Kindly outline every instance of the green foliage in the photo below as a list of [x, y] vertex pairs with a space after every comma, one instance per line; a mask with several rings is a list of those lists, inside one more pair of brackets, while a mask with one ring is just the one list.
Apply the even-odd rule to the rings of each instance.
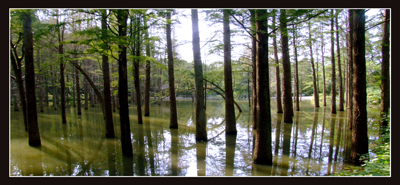
[[375, 86], [370, 86], [372, 87], [367, 87], [367, 103], [376, 104], [380, 104], [381, 100], [381, 93], [380, 88]]

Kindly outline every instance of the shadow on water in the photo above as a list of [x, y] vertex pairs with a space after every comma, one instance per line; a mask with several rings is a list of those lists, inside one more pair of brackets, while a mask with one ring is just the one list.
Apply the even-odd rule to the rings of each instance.
[[[351, 141], [347, 111], [330, 114], [330, 109], [325, 107], [316, 108], [307, 100], [301, 102], [301, 111], [295, 111], [292, 123], [283, 123], [282, 114], [272, 114], [272, 143], [273, 165], [253, 165], [254, 136], [255, 132], [252, 128], [251, 109], [247, 105], [248, 101], [237, 101], [243, 109], [243, 113], [237, 113], [237, 135], [225, 135], [224, 102], [220, 100], [207, 100], [207, 130], [210, 140], [206, 142], [195, 142], [195, 118], [193, 102], [189, 101], [177, 101], [179, 129], [169, 129], [169, 109], [164, 103], [160, 105], [151, 105], [150, 112], [151, 117], [143, 117], [143, 124], [137, 124], [136, 105], [130, 105], [131, 134], [134, 157], [126, 157], [122, 155], [121, 149], [119, 116], [118, 111], [113, 113], [114, 127], [116, 138], [107, 140], [104, 136], [105, 128], [101, 108], [97, 105], [86, 110], [82, 108], [82, 115], [77, 115], [73, 106], [67, 106], [67, 124], [61, 124], [61, 113], [50, 107], [45, 109], [43, 113], [38, 114], [39, 126], [43, 146], [37, 147], [28, 146], [27, 137], [21, 117], [21, 112], [10, 111], [10, 176], [165, 176], [323, 176], [331, 174], [344, 168], [344, 163], [348, 158]], [[371, 138], [376, 138], [378, 121], [371, 120], [369, 125]], [[274, 112], [275, 105], [272, 101], [271, 106]], [[379, 115], [370, 114], [379, 117]]]

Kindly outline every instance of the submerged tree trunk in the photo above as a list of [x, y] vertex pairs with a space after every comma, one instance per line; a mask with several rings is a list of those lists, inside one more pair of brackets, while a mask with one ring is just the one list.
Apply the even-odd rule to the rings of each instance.
[[176, 101], [175, 92], [174, 73], [174, 65], [172, 49], [171, 30], [171, 22], [170, 24], [171, 18], [171, 14], [170, 10], [167, 10], [167, 22], [168, 22], [166, 26], [167, 38], [168, 58], [168, 67], [169, 85], [170, 105], [170, 128], [178, 128], [177, 114]]
[[338, 72], [339, 90], [339, 111], [344, 111], [344, 101], [343, 86], [342, 73], [341, 69], [340, 54], [340, 48], [339, 37], [339, 33], [338, 18], [339, 12], [336, 12], [335, 20], [336, 28], [336, 40], [337, 50], [338, 68]]
[[64, 54], [63, 44], [61, 42], [63, 41], [64, 33], [64, 27], [61, 31], [59, 27], [59, 31], [58, 29], [60, 35], [59, 36], [59, 44], [58, 51], [60, 55], [59, 61], [60, 63], [60, 87], [61, 105], [61, 109], [62, 123], [64, 124], [67, 122], [66, 117], [66, 107], [65, 88], [65, 77], [64, 72], [65, 66], [62, 55]]
[[[145, 95], [144, 102], [145, 106], [144, 111], [144, 115], [145, 117], [149, 117], [150, 113], [150, 74], [151, 71], [150, 60], [146, 60], [145, 73], [146, 73], [145, 82]], [[145, 33], [145, 37], [147, 40], [149, 36], [148, 31], [147, 23], [147, 19], [148, 18], [144, 17], [144, 25], [146, 28]], [[146, 54], [147, 57], [150, 57], [150, 44], [148, 41], [145, 46]]]
[[[254, 31], [252, 39], [252, 105], [252, 111], [253, 125], [253, 129], [256, 129], [257, 127], [257, 96], [256, 73], [256, 54], [257, 50], [256, 45], [257, 43], [256, 38], [256, 34]], [[255, 26], [256, 22], [255, 21], [255, 10], [250, 8], [251, 18], [250, 20], [253, 28], [255, 31]]]
[[293, 114], [292, 95], [291, 72], [290, 61], [288, 45], [288, 38], [287, 23], [286, 10], [281, 8], [280, 13], [281, 11], [280, 20], [281, 30], [282, 52], [282, 56], [283, 78], [283, 98], [284, 118], [284, 122], [287, 123], [292, 123], [293, 121], [293, 117], [292, 119]]
[[[75, 77], [76, 83], [76, 95], [77, 97], [76, 96], [77, 100], [77, 114], [80, 115], [81, 115], [81, 99], [80, 84], [78, 69], [75, 69], [75, 73], [76, 79]], [[78, 61], [74, 61], [75, 63]]]
[[27, 98], [27, 107], [28, 125], [27, 123], [28, 128], [29, 146], [40, 146], [41, 142], [38, 123], [37, 114], [36, 96], [35, 89], [35, 74], [34, 65], [33, 44], [32, 21], [33, 15], [34, 17], [32, 10], [28, 10], [23, 13], [23, 30], [24, 40], [23, 38], [24, 43], [25, 67], [25, 83]]
[[294, 25], [293, 26], [293, 40], [294, 52], [295, 68], [296, 69], [295, 74], [295, 95], [296, 107], [296, 111], [299, 111], [299, 86], [298, 69], [298, 60], [297, 55], [296, 38], [296, 29]]
[[335, 68], [335, 64], [334, 45], [334, 11], [335, 10], [331, 9], [331, 61], [332, 69], [331, 74], [332, 72], [331, 79], [332, 77], [331, 84], [331, 112], [332, 114], [336, 114], [336, 79]]
[[368, 155], [368, 136], [366, 98], [366, 74], [365, 51], [365, 10], [363, 9], [351, 10], [355, 12], [353, 14], [354, 19], [353, 32], [353, 74], [353, 108], [352, 149], [351, 154], [352, 164], [359, 165], [363, 163], [360, 159], [360, 155]]
[[314, 107], [319, 107], [319, 94], [316, 80], [316, 75], [314, 62], [312, 46], [313, 42], [312, 44], [311, 29], [311, 23], [310, 20], [308, 24], [309, 32], [309, 43], [310, 55], [311, 61], [310, 59], [312, 71], [313, 88], [314, 96]]
[[225, 106], [226, 134], [231, 135], [236, 135], [237, 133], [235, 116], [235, 112], [233, 100], [232, 78], [231, 59], [231, 53], [230, 34], [229, 19], [230, 15], [228, 9], [223, 9], [223, 31], [224, 39], [223, 37], [224, 43], [224, 74], [225, 96]]
[[[321, 55], [322, 65], [323, 81], [323, 106], [326, 106], [326, 82], [325, 73], [324, 56], [324, 39], [323, 30], [321, 32], [321, 51], [322, 57]], [[323, 29], [323, 25], [322, 23], [321, 25], [321, 29]]]
[[255, 142], [254, 154], [253, 159], [255, 164], [272, 165], [271, 128], [271, 117], [270, 102], [269, 79], [268, 50], [268, 36], [266, 32], [268, 29], [267, 21], [268, 23], [268, 14], [267, 10], [263, 9], [264, 10], [256, 10], [256, 16], [257, 44], [257, 96], [258, 94], [257, 111], [257, 128]]
[[[280, 72], [278, 54], [277, 43], [276, 34], [277, 36], [276, 31], [273, 37], [273, 49], [275, 62], [276, 68], [275, 66], [276, 74], [276, 95], [277, 109], [277, 113], [283, 113], [282, 108], [281, 88]], [[274, 10], [274, 12], [272, 25], [272, 29], [275, 29], [276, 25], [276, 14]], [[295, 50], [296, 52], [296, 47]], [[297, 66], [297, 63], [296, 64]], [[297, 68], [296, 69], [297, 71]], [[298, 86], [297, 87], [298, 89]]]
[[388, 125], [389, 110], [390, 104], [390, 42], [389, 38], [390, 32], [389, 34], [390, 28], [390, 9], [386, 9], [385, 12], [385, 22], [383, 26], [382, 48], [382, 56], [381, 71], [382, 75], [381, 82], [381, 121], [380, 126], [383, 127], [387, 127]]
[[[103, 85], [104, 89], [103, 90], [104, 106], [104, 110], [105, 116], [104, 114], [105, 120], [106, 134], [106, 138], [115, 138], [114, 129], [111, 102], [111, 93], [109, 69], [108, 56], [106, 55], [102, 55], [103, 80]], [[103, 39], [107, 39], [107, 14], [105, 9], [101, 10], [101, 15], [102, 15], [101, 19], [102, 35]], [[108, 46], [103, 46], [103, 49], [106, 50]]]
[[[127, 46], [120, 44], [119, 47], [118, 71], [119, 75], [118, 86], [118, 91], [120, 108], [119, 113], [120, 111], [120, 120], [121, 138], [122, 152], [124, 156], [133, 156], [133, 152], [131, 139], [130, 122], [129, 116], [128, 95], [128, 91], [127, 68]], [[127, 24], [128, 10], [124, 9], [116, 10], [118, 23], [118, 36], [122, 38], [126, 37], [127, 33]]]
[[193, 47], [194, 69], [195, 75], [196, 97], [196, 141], [207, 141], [206, 121], [205, 112], [204, 98], [203, 79], [203, 74], [201, 58], [200, 47], [199, 29], [198, 24], [198, 13], [197, 9], [191, 9], [192, 21], [192, 41]]

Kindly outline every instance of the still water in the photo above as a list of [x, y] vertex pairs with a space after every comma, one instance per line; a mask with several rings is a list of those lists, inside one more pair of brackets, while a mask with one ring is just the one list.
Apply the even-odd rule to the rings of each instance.
[[[247, 101], [237, 101], [244, 112], [240, 113], [236, 110], [238, 136], [226, 136], [224, 132], [225, 127], [224, 114], [224, 100], [208, 100], [206, 112], [207, 120], [207, 129], [209, 141], [204, 143], [195, 141], [195, 105], [191, 101], [179, 100], [177, 106], [179, 129], [175, 130], [169, 129], [169, 107], [168, 102], [164, 102], [160, 105], [151, 105], [150, 112], [150, 117], [143, 117], [144, 124], [137, 124], [136, 105], [130, 105], [131, 136], [134, 156], [129, 158], [123, 156], [121, 150], [119, 116], [118, 109], [114, 114], [114, 127], [116, 135], [116, 139], [106, 139], [104, 121], [99, 105], [82, 110], [82, 115], [77, 115], [75, 109], [72, 105], [67, 105], [67, 124], [61, 124], [61, 110], [55, 111], [52, 107], [45, 108], [43, 113], [38, 113], [39, 129], [42, 143], [42, 147], [29, 147], [28, 142], [28, 137], [23, 125], [22, 112], [16, 112], [10, 107], [9, 142], [9, 176], [324, 176], [343, 169], [346, 142], [347, 124], [346, 111], [331, 115], [329, 106], [314, 109], [311, 100], [302, 100], [300, 107], [301, 111], [295, 111], [293, 124], [283, 123], [283, 114], [277, 114], [275, 101], [271, 101], [272, 127], [272, 147], [274, 164], [271, 166], [253, 165], [252, 158], [254, 135], [252, 128], [251, 114]], [[379, 114], [378, 108], [368, 107], [369, 142], [371, 147], [378, 136], [379, 126], [378, 120]]]

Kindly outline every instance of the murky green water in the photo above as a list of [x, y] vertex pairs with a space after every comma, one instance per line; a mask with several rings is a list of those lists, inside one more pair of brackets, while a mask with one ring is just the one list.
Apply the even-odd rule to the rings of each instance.
[[[51, 108], [45, 108], [44, 113], [39, 113], [38, 117], [42, 146], [37, 148], [28, 146], [28, 138], [23, 126], [22, 112], [15, 112], [10, 108], [10, 127], [9, 154], [10, 176], [164, 176], [313, 176], [321, 176], [331, 174], [342, 169], [344, 165], [343, 161], [347, 120], [345, 112], [339, 112], [335, 115], [331, 115], [330, 106], [314, 109], [309, 100], [301, 101], [301, 112], [295, 112], [293, 124], [282, 123], [282, 114], [275, 113], [275, 102], [271, 102], [272, 124], [272, 149], [274, 157], [274, 166], [252, 165], [253, 139], [254, 135], [247, 101], [238, 101], [243, 111], [239, 116], [236, 108], [238, 135], [226, 137], [224, 131], [224, 102], [220, 100], [208, 100], [206, 109], [208, 137], [213, 139], [206, 143], [195, 143], [195, 105], [190, 101], [178, 101], [177, 107], [179, 130], [169, 130], [169, 107], [165, 101], [160, 105], [152, 105], [150, 111], [150, 117], [143, 117], [144, 121], [142, 125], [137, 124], [136, 105], [130, 105], [131, 134], [134, 156], [130, 158], [123, 157], [119, 138], [120, 134], [119, 116], [118, 111], [114, 114], [114, 124], [117, 138], [113, 139], [106, 139], [103, 117], [99, 106], [82, 109], [82, 115], [77, 115], [73, 106], [67, 105], [67, 124], [61, 124], [61, 111], [55, 111]], [[376, 108], [368, 108], [370, 143], [377, 139], [379, 113]]]

